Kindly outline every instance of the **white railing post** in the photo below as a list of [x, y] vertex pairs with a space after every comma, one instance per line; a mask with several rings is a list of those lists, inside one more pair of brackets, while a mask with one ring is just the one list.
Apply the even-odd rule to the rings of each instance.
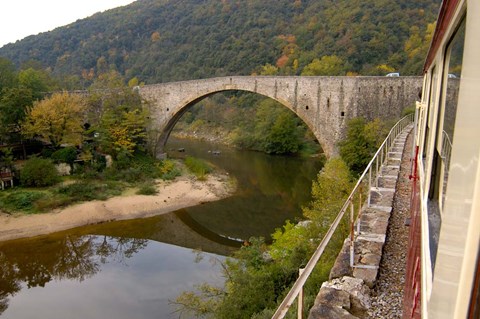
[[354, 210], [352, 200], [352, 198], [350, 198], [350, 264], [352, 268], [354, 264], [354, 244], [355, 240], [354, 229]]
[[[299, 293], [298, 298], [298, 302], [297, 317], [298, 319], [302, 319], [303, 318], [304, 298], [304, 293], [303, 286]], [[299, 271], [299, 277], [301, 276], [304, 271], [304, 268], [300, 268]]]
[[357, 217], [357, 236], [361, 235], [360, 234], [361, 229], [360, 228], [361, 226], [360, 219], [362, 207], [362, 189], [360, 186], [359, 195], [359, 207]]
[[371, 189], [372, 185], [371, 181], [372, 177], [372, 170], [371, 165], [368, 170], [368, 198], [367, 207], [370, 207], [371, 201]]

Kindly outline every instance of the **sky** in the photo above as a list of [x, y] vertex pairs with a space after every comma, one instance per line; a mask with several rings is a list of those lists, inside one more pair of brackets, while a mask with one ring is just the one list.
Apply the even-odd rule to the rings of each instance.
[[31, 35], [52, 30], [58, 27], [66, 25], [99, 12], [128, 4], [134, 2], [134, 0], [0, 0], [0, 47], [8, 43], [17, 41]]

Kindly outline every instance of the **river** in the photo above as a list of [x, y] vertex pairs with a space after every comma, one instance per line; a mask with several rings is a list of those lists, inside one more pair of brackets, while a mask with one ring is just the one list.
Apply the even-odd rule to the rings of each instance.
[[[78, 228], [49, 235], [0, 243], [0, 318], [20, 319], [25, 318], [100, 318], [179, 318], [171, 302], [183, 291], [192, 290], [194, 285], [207, 282], [221, 286], [224, 281], [219, 263], [252, 236], [263, 236], [268, 240], [271, 233], [288, 219], [294, 220], [301, 215], [301, 206], [306, 205], [310, 199], [311, 182], [321, 167], [319, 159], [303, 159], [294, 157], [272, 156], [256, 152], [242, 151], [203, 142], [170, 138], [167, 148], [171, 157], [183, 157], [189, 155], [207, 160], [219, 169], [224, 170], [236, 179], [238, 188], [235, 193], [227, 198], [151, 218], [114, 222]], [[219, 151], [218, 156], [208, 151]], [[186, 152], [177, 152], [183, 147]]]

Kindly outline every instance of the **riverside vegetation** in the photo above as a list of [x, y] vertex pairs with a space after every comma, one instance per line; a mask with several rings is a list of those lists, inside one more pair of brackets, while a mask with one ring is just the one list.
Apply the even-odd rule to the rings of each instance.
[[[155, 160], [154, 155], [155, 147], [152, 142], [157, 133], [148, 129], [149, 118], [148, 101], [144, 101], [133, 89], [122, 85], [123, 79], [114, 71], [102, 74], [92, 86], [88, 96], [63, 92], [43, 96], [42, 90], [48, 89], [49, 78], [47, 74], [31, 69], [15, 73], [12, 69], [10, 83], [1, 90], [0, 99], [1, 141], [4, 146], [0, 150], [0, 169], [13, 172], [15, 188], [8, 188], [0, 193], [0, 205], [5, 213], [21, 212], [26, 213], [34, 213], [45, 212], [78, 202], [98, 199], [104, 200], [110, 197], [120, 195], [128, 189], [136, 189], [137, 194], [152, 195], [156, 193], [156, 179], [171, 180], [182, 173], [184, 164], [170, 160]], [[190, 158], [185, 163], [187, 168], [200, 179], [204, 179], [206, 174], [212, 171], [211, 166], [198, 159]], [[61, 177], [55, 165], [63, 165], [63, 170], [71, 173]], [[112, 157], [112, 165], [107, 165], [107, 157]]]
[[[304, 267], [343, 205], [354, 185], [355, 177], [373, 155], [388, 132], [388, 125], [378, 120], [367, 123], [362, 119], [354, 119], [348, 122], [347, 137], [340, 145], [340, 154], [346, 155], [354, 152], [357, 156], [351, 157], [329, 159], [312, 184], [312, 202], [302, 210], [304, 221], [295, 224], [289, 221], [281, 229], [277, 229], [272, 235], [271, 243], [267, 245], [266, 238], [252, 238], [222, 264], [225, 281], [223, 288], [204, 284], [197, 286], [195, 291], [184, 292], [173, 302], [181, 314], [186, 313], [193, 314], [197, 317], [228, 318], [270, 318], [298, 276], [298, 269]], [[321, 259], [304, 288], [306, 312], [313, 304], [320, 284], [327, 279], [331, 268], [349, 230], [348, 222], [344, 219], [326, 249]]]

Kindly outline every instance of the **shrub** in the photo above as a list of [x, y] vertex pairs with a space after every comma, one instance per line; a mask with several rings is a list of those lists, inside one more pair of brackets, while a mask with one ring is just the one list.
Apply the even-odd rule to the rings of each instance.
[[50, 160], [38, 158], [34, 157], [26, 161], [23, 168], [20, 172], [20, 180], [22, 184], [26, 186], [41, 187], [54, 185], [59, 179], [57, 170], [54, 165]]
[[57, 193], [70, 197], [71, 202], [86, 201], [98, 199], [103, 201], [109, 197], [121, 194], [122, 188], [118, 183], [106, 183], [84, 182], [79, 182], [59, 187], [57, 190]]
[[159, 166], [160, 173], [160, 177], [164, 180], [172, 180], [176, 177], [180, 175], [180, 170], [176, 167], [175, 162], [171, 161], [172, 160], [164, 159]]
[[54, 149], [45, 147], [41, 151], [41, 157], [46, 158], [51, 158], [52, 154], [55, 152]]
[[212, 171], [212, 167], [206, 162], [200, 159], [189, 156], [187, 156], [185, 160], [185, 164], [191, 173], [192, 173], [200, 180], [206, 179], [205, 178], [205, 176]]
[[35, 202], [39, 200], [45, 196], [42, 192], [32, 191], [17, 190], [10, 193], [4, 197], [0, 200], [2, 209], [8, 212], [21, 211], [19, 210], [25, 211], [29, 211], [33, 210]]
[[93, 162], [91, 166], [93, 169], [99, 172], [103, 171], [106, 167], [106, 162], [107, 164], [106, 157], [103, 155], [99, 154], [95, 152], [93, 156]]
[[342, 158], [352, 171], [357, 174], [361, 174], [366, 167], [388, 133], [388, 129], [386, 124], [380, 120], [376, 119], [368, 123], [362, 118], [353, 118], [347, 124], [347, 135], [345, 139], [339, 143], [339, 152]]
[[55, 196], [51, 194], [49, 196], [45, 196], [35, 201], [34, 206], [35, 210], [39, 211], [40, 212], [51, 211], [51, 210], [59, 208], [64, 207], [72, 203], [71, 199], [67, 197], [63, 196]]
[[116, 157], [116, 161], [114, 163], [115, 168], [120, 169], [125, 169], [131, 166], [132, 162], [132, 159], [127, 152], [123, 151], [122, 151], [118, 153]]
[[67, 163], [71, 165], [73, 164], [77, 157], [77, 152], [76, 148], [72, 147], [65, 147], [67, 148], [63, 148], [56, 151], [51, 154], [51, 158], [57, 163]]
[[140, 195], [156, 195], [158, 192], [157, 188], [152, 184], [144, 183], [146, 184], [142, 184], [136, 193]]

